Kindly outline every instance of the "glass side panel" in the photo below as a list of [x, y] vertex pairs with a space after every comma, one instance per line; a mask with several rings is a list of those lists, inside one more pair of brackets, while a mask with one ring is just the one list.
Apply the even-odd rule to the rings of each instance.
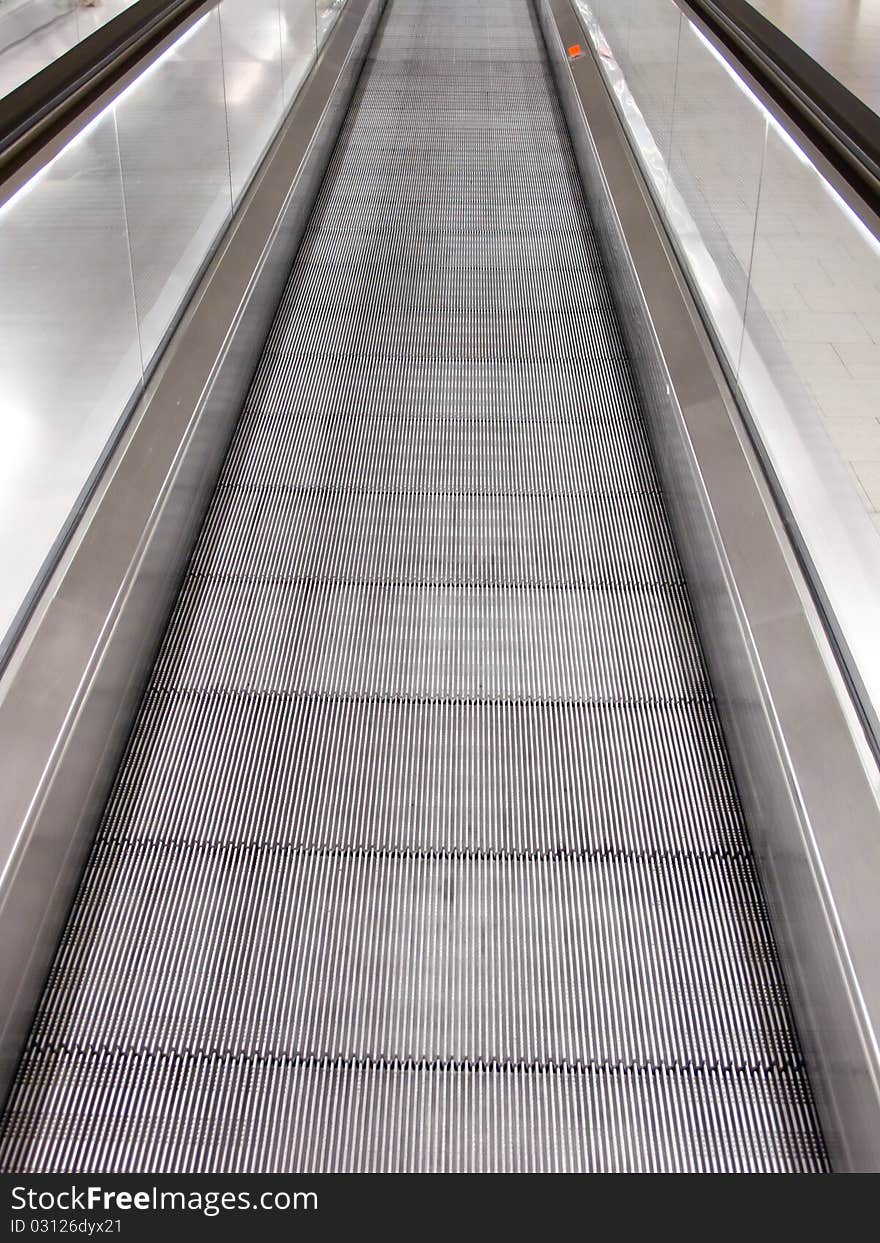
[[225, 0], [220, 7], [223, 61], [234, 200], [238, 202], [275, 132], [283, 103], [279, 0]]
[[739, 362], [755, 217], [759, 193], [766, 124], [765, 117], [754, 108], [735, 77], [720, 65], [715, 52], [688, 20], [683, 22], [678, 50], [674, 112], [668, 160], [667, 209], [672, 196], [677, 194], [676, 221], [691, 254], [703, 250], [702, 263], [710, 263], [725, 309], [716, 319], [719, 340], [729, 364], [735, 368]]
[[279, 0], [280, 14], [280, 39], [285, 103], [289, 103], [296, 95], [315, 58], [316, 50], [316, 8], [314, 3], [304, 3], [300, 0]]
[[[82, 132], [22, 187], [0, 204], [0, 414], [5, 438], [0, 471], [0, 651], [14, 641], [14, 620], [23, 614], [71, 524], [126, 414], [133, 408], [154, 363], [316, 58], [318, 11], [314, 0], [222, 0], [191, 25]], [[0, 20], [13, 17], [12, 0], [0, 1]]]
[[0, 595], [0, 634], [6, 631], [29, 592], [40, 567], [61, 532], [105, 446], [142, 379], [116, 122], [113, 111], [104, 114], [32, 181], [0, 208], [0, 422], [3, 432], [3, 451], [0, 455], [0, 546], [3, 568]]
[[[880, 418], [877, 388], [880, 376], [880, 224], [862, 204], [848, 202], [832, 170], [822, 166], [791, 122], [781, 123], [712, 40], [673, 0], [576, 0], [593, 49], [664, 222], [786, 510], [794, 518], [795, 538], [875, 737], [880, 737]], [[669, 89], [673, 99], [671, 129], [667, 125]], [[670, 37], [677, 20], [680, 37]]]
[[218, 12], [214, 11], [202, 20], [123, 95], [116, 105], [135, 291], [144, 360], [148, 365], [175, 319], [186, 294], [231, 215], [232, 203]]
[[345, 6], [346, 0], [316, 0], [316, 5], [318, 40], [319, 46], [324, 42]]

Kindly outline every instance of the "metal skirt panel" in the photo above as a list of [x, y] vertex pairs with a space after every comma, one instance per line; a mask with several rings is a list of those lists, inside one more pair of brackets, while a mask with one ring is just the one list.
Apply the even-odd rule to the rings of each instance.
[[764, 904], [620, 332], [528, 3], [393, 0], [339, 143], [257, 373], [62, 942], [3, 1121], [2, 1162], [7, 1169], [135, 1171], [416, 1170], [821, 1170], [827, 1165]]

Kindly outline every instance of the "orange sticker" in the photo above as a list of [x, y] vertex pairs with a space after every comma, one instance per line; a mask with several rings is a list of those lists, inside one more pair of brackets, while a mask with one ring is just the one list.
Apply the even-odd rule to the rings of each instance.
[[573, 44], [568, 49], [568, 57], [574, 59], [583, 55], [583, 51], [580, 44]]

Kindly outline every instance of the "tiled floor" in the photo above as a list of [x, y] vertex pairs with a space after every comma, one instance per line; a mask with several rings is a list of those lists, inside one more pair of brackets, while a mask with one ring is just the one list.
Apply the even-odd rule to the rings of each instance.
[[781, 30], [872, 109], [880, 113], [880, 0], [749, 0], [753, 7]]

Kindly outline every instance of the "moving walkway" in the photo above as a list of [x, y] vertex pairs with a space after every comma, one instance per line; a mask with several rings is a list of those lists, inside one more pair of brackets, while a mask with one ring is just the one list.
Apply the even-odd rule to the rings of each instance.
[[[285, 282], [253, 369], [234, 364], [243, 399], [222, 398], [231, 442], [216, 434], [216, 470], [199, 469], [168, 530], [199, 529], [192, 544], [160, 534], [172, 604], [158, 644], [143, 639], [123, 696], [134, 717], [127, 740], [116, 709], [119, 761], [11, 1083], [0, 1140], [3, 1167], [20, 1171], [518, 1171], [663, 1170], [820, 1171], [858, 1157], [828, 1059], [809, 1024], [808, 950], [800, 950], [785, 867], [808, 867], [767, 836], [795, 811], [759, 805], [773, 780], [743, 762], [774, 715], [717, 683], [721, 644], [754, 640], [714, 634], [710, 570], [696, 571], [698, 522], [663, 450], [663, 418], [645, 370], [604, 222], [584, 189], [586, 133], [570, 127], [580, 65], [553, 28], [553, 9], [516, 0], [395, 0], [345, 11], [336, 36], [363, 40], [363, 52], [338, 54], [352, 90]], [[796, 575], [779, 527], [759, 505], [750, 520], [776, 536], [775, 556]], [[692, 324], [703, 368], [722, 385]], [[758, 476], [743, 440], [740, 468]], [[744, 743], [738, 706], [756, 737]], [[676, 389], [674, 362], [661, 384]]]

